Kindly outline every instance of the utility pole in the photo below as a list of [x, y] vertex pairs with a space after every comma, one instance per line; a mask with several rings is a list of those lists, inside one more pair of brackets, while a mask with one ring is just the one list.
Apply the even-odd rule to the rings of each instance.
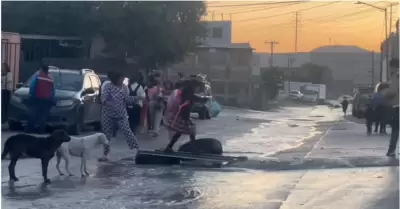
[[373, 88], [374, 86], [374, 70], [375, 60], [374, 62], [375, 54], [373, 50], [372, 53], [372, 62], [371, 77], [371, 84]]
[[270, 58], [271, 58], [270, 65], [271, 69], [273, 66], [273, 58], [274, 46], [275, 44], [279, 44], [278, 42], [274, 41], [265, 41], [265, 44], [270, 44], [271, 55]]
[[295, 15], [295, 53], [297, 53], [298, 41], [298, 18], [299, 12], [296, 12]]

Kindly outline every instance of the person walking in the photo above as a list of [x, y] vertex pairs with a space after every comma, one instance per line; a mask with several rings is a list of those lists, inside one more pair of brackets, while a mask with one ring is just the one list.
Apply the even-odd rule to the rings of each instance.
[[389, 88], [384, 91], [383, 95], [388, 104], [390, 105], [391, 109], [391, 113], [390, 124], [392, 128], [389, 146], [386, 156], [393, 157], [397, 155], [395, 153], [397, 146], [399, 134], [399, 60], [397, 59], [392, 59], [390, 62], [390, 67], [396, 71], [392, 73], [391, 80], [389, 86]]
[[373, 123], [375, 120], [375, 112], [373, 108], [372, 102], [372, 98], [370, 97], [367, 102], [366, 105], [367, 106], [365, 114], [365, 120], [367, 131], [367, 135], [371, 135], [372, 133], [372, 127]]
[[11, 92], [13, 88], [12, 78], [12, 74], [7, 63], [3, 62], [2, 64], [1, 75], [1, 118], [2, 125], [3, 124], [7, 121], [8, 117], [8, 109], [11, 93]]
[[346, 115], [349, 102], [347, 99], [347, 98], [344, 97], [342, 103], [341, 101], [342, 108], [342, 112], [343, 110], [344, 115]]
[[385, 109], [383, 101], [383, 97], [381, 88], [378, 87], [378, 89], [376, 93], [374, 95], [372, 99], [372, 105], [375, 128], [374, 132], [377, 133], [379, 128], [380, 128], [380, 131], [378, 131], [382, 134], [386, 132], [385, 127], [386, 126], [384, 122], [384, 109]]
[[129, 118], [129, 122], [132, 133], [136, 133], [136, 130], [140, 124], [141, 118], [141, 110], [143, 105], [143, 101], [146, 97], [146, 94], [143, 88], [140, 84], [141, 76], [142, 75], [138, 74], [129, 79], [129, 83], [128, 85], [129, 91], [129, 95], [134, 97], [138, 97], [138, 99], [134, 104], [128, 105], [127, 110]]
[[[105, 86], [104, 85], [103, 93], [101, 96], [101, 101], [103, 105], [102, 111], [102, 115], [101, 120], [103, 132], [107, 137], [110, 141], [114, 129], [117, 124], [118, 129], [122, 131], [126, 139], [128, 145], [130, 149], [138, 149], [139, 147], [136, 137], [130, 129], [127, 111], [127, 106], [136, 103], [138, 97], [129, 96], [129, 90], [127, 86], [123, 84], [124, 78], [121, 73], [113, 72], [110, 78], [111, 83]], [[107, 161], [110, 150], [110, 145], [104, 145], [104, 149], [103, 156], [99, 158], [99, 161]]]
[[45, 131], [47, 118], [50, 112], [51, 108], [55, 103], [55, 88], [53, 80], [49, 74], [49, 69], [47, 65], [43, 65], [41, 69], [37, 73], [30, 83], [29, 94], [30, 98], [29, 99], [29, 104], [28, 104], [30, 115], [26, 129], [26, 133], [31, 133], [35, 132], [35, 128], [38, 127], [38, 133], [43, 134]]
[[153, 137], [158, 137], [163, 113], [164, 111], [164, 103], [163, 90], [162, 86], [160, 82], [157, 78], [153, 78], [151, 82], [152, 82], [151, 87], [148, 89], [149, 107], [150, 122], [152, 129], [150, 131]]

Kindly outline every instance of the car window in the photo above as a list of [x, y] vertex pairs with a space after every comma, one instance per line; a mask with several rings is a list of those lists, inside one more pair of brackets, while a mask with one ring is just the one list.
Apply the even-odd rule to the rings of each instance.
[[[73, 72], [53, 71], [55, 72], [49, 72], [51, 77], [52, 77], [54, 83], [55, 89], [61, 90], [78, 91], [82, 89], [82, 77], [79, 73]], [[34, 77], [37, 73], [36, 73], [28, 79], [25, 83], [24, 85], [25, 87], [29, 87]]]
[[99, 90], [101, 85], [100, 80], [99, 81], [98, 77], [91, 75], [90, 77], [89, 75], [92, 84], [92, 88], [93, 87], [95, 91]]
[[87, 89], [92, 88], [92, 84], [90, 78], [89, 80], [89, 76], [85, 76], [84, 82], [83, 85], [84, 89]]

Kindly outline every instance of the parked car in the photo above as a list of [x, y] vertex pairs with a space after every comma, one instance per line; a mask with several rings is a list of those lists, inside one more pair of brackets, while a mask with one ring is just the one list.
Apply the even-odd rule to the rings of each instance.
[[379, 91], [385, 90], [385, 89], [389, 88], [389, 86], [390, 84], [386, 82], [380, 82], [375, 86], [374, 93], [375, 93]]
[[212, 104], [213, 99], [211, 91], [211, 85], [206, 76], [204, 75], [200, 75], [196, 78], [200, 80], [201, 80], [204, 85], [200, 88], [199, 92], [195, 93], [199, 96], [205, 98], [203, 101], [196, 101], [193, 105], [191, 112], [198, 113], [199, 117], [199, 119], [210, 119], [212, 116]]
[[[70, 134], [76, 135], [81, 133], [85, 126], [86, 125], [94, 125], [96, 130], [100, 130], [101, 106], [99, 99], [99, 93], [101, 82], [98, 76], [91, 69], [60, 69], [51, 65], [49, 68], [49, 72], [53, 79], [56, 91], [55, 93], [56, 105], [52, 107], [50, 114], [47, 119], [47, 125], [51, 127], [57, 127], [66, 128]], [[29, 86], [33, 79], [34, 75], [33, 75], [23, 84], [18, 84], [18, 88], [13, 94], [10, 101], [8, 120], [9, 129], [14, 130], [21, 129], [23, 125], [26, 125], [29, 115], [27, 104], [29, 101]]]
[[353, 101], [352, 110], [352, 114], [354, 117], [361, 118], [365, 117], [365, 113], [368, 105], [371, 101], [374, 88], [365, 88], [357, 91], [354, 97]]
[[303, 97], [304, 96], [300, 91], [296, 90], [293, 90], [289, 92], [289, 97], [292, 99], [297, 100], [301, 100]]

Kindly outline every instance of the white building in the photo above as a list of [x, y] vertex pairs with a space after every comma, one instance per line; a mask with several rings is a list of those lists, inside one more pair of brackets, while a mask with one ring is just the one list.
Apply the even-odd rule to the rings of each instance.
[[214, 44], [218, 45], [231, 44], [232, 42], [232, 22], [230, 21], [207, 21], [206, 23], [208, 30], [208, 37], [206, 40], [205, 44], [210, 45], [214, 45]]

